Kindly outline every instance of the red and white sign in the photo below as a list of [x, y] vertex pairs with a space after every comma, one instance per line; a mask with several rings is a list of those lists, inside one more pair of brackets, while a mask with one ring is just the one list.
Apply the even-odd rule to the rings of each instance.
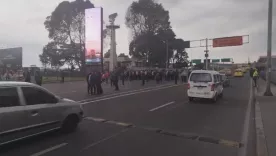
[[214, 48], [217, 47], [235, 46], [238, 46], [243, 45], [243, 37], [241, 36], [235, 36], [233, 37], [217, 38], [213, 39], [213, 46]]

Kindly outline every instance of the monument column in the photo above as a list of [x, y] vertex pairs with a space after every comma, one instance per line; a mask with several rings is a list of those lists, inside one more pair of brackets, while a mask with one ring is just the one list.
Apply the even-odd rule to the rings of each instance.
[[116, 13], [109, 15], [109, 19], [110, 25], [107, 26], [107, 29], [110, 29], [111, 34], [110, 49], [109, 66], [109, 71], [113, 71], [116, 66], [117, 66], [117, 62], [116, 45], [116, 29], [118, 29], [121, 27], [118, 25], [116, 25], [114, 24], [115, 20], [116, 16], [117, 18], [117, 13]]

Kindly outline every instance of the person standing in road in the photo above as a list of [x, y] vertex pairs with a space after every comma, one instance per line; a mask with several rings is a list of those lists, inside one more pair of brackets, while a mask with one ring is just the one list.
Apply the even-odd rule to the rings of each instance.
[[25, 82], [29, 82], [30, 83], [31, 82], [31, 78], [30, 71], [28, 69], [24, 74]]
[[258, 71], [255, 67], [253, 74], [254, 86], [257, 87], [257, 81], [259, 74], [258, 75]]
[[161, 73], [159, 72], [157, 72], [155, 76], [156, 84], [160, 84], [159, 83], [161, 79]]
[[95, 72], [92, 72], [90, 76], [90, 83], [91, 87], [90, 85], [90, 91], [91, 95], [92, 95], [96, 94], [97, 90], [96, 89], [96, 76]]
[[65, 74], [62, 70], [61, 72], [61, 83], [64, 83], [65, 81]]
[[179, 75], [177, 68], [174, 73], [174, 76], [175, 84], [177, 84]]
[[37, 85], [41, 86], [42, 84], [42, 77], [40, 71], [36, 71], [35, 74], [35, 80]]
[[180, 75], [182, 83], [186, 82], [185, 77], [186, 79], [187, 74], [185, 68], [181, 73]]
[[90, 79], [91, 73], [92, 72], [89, 72], [86, 77], [87, 85], [87, 90], [88, 94], [91, 94], [90, 90], [91, 91]]
[[121, 77], [122, 85], [124, 85], [125, 77], [125, 76], [124, 72], [121, 72], [120, 77]]
[[98, 96], [99, 95], [103, 93], [102, 86], [101, 87], [102, 80], [102, 76], [100, 72], [97, 72], [95, 76], [96, 88]]
[[117, 72], [113, 71], [112, 73], [111, 80], [115, 87], [115, 91], [119, 91], [118, 81], [118, 77]]
[[141, 71], [141, 74], [142, 86], [146, 85], [145, 84], [145, 78], [146, 76], [144, 71]]

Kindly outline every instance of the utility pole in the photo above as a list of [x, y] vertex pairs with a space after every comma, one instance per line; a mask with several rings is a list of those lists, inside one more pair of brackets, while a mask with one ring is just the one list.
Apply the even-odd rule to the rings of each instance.
[[206, 65], [206, 68], [204, 69], [208, 70], [208, 58], [209, 54], [208, 56], [209, 49], [208, 51], [208, 38], [206, 38], [206, 50], [204, 51], [205, 53], [206, 63], [205, 61]]
[[166, 70], [168, 70], [168, 63], [169, 65], [168, 58], [168, 40], [166, 40]]
[[273, 0], [269, 0], [268, 15], [268, 28], [267, 45], [267, 63], [266, 80], [266, 90], [264, 94], [264, 96], [273, 96], [272, 92], [271, 91], [270, 80], [271, 82], [271, 58], [272, 42], [272, 12], [273, 4]]

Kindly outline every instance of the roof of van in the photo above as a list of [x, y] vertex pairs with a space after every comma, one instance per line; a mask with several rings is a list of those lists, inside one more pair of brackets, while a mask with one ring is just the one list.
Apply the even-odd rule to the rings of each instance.
[[194, 73], [208, 73], [219, 74], [219, 72], [211, 70], [195, 70], [191, 72]]

